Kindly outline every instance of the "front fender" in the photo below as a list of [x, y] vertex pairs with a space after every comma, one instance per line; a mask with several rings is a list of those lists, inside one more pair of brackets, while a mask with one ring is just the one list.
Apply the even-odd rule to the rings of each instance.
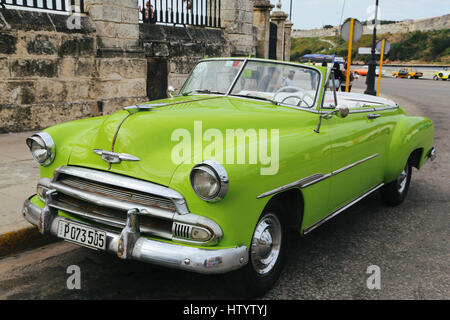
[[46, 167], [40, 166], [40, 174], [41, 178], [52, 178], [54, 170], [58, 167], [68, 165], [69, 160], [72, 149], [75, 144], [87, 145], [91, 145], [91, 140], [96, 137], [100, 126], [106, 117], [96, 117], [68, 122], [50, 127], [44, 130], [46, 132], [52, 136], [56, 146], [56, 156], [53, 163]]
[[398, 121], [394, 129], [387, 152], [388, 154], [387, 159], [385, 176], [384, 181], [388, 183], [396, 179], [403, 169], [411, 154], [414, 150], [421, 149], [422, 151], [418, 167], [420, 169], [426, 161], [429, 152], [433, 146], [434, 140], [434, 127], [433, 123], [430, 119], [423, 117], [412, 117], [408, 116]]
[[254, 184], [256, 179], [259, 175], [259, 166], [224, 165], [230, 181], [230, 186], [227, 194], [224, 199], [217, 202], [208, 202], [201, 199], [196, 195], [191, 186], [189, 177], [194, 164], [182, 164], [176, 169], [169, 187], [177, 191], [183, 195], [185, 199], [190, 212], [209, 218], [216, 222], [221, 228], [224, 235], [219, 245], [225, 247], [244, 245], [248, 246], [250, 244], [253, 232], [260, 215], [269, 199], [257, 199]]

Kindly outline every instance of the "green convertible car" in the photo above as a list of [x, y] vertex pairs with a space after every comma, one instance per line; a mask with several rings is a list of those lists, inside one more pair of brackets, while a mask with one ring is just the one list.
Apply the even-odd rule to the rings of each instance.
[[126, 107], [111, 115], [70, 122], [51, 127], [28, 138], [27, 143], [35, 160], [40, 163], [41, 178], [37, 187], [37, 193], [25, 201], [22, 213], [27, 220], [38, 227], [42, 234], [48, 233], [80, 245], [117, 254], [119, 258], [138, 260], [163, 266], [201, 273], [229, 273], [251, 295], [262, 295], [274, 285], [282, 270], [290, 229], [305, 235], [368, 195], [379, 189], [386, 204], [398, 205], [405, 199], [410, 184], [412, 167], [421, 168], [427, 160], [435, 158], [433, 123], [428, 118], [410, 116], [394, 102], [383, 98], [353, 93], [337, 93], [330, 78], [334, 76], [331, 68], [303, 64], [248, 58], [220, 58], [201, 61], [197, 64], [178, 95], [174, 96], [172, 87], [168, 89], [169, 98]]

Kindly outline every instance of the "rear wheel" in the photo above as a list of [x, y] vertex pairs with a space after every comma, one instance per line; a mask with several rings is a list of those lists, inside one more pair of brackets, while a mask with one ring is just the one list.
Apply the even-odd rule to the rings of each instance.
[[408, 75], [408, 79], [411, 79], [413, 77], [410, 75]]
[[388, 205], [392, 206], [396, 206], [400, 204], [404, 201], [406, 197], [408, 192], [412, 174], [412, 166], [409, 160], [406, 165], [397, 179], [390, 183], [382, 187], [381, 192], [382, 197], [384, 202]]
[[242, 269], [237, 271], [234, 276], [233, 282], [234, 290], [238, 290], [240, 295], [247, 297], [258, 297], [262, 296], [272, 288], [279, 278], [284, 265], [286, 252], [288, 231], [283, 216], [283, 207], [277, 203], [272, 203], [264, 211], [259, 220], [253, 234], [249, 255], [248, 264]]
[[433, 78], [433, 80], [438, 81], [439, 79], [439, 78], [436, 74]]

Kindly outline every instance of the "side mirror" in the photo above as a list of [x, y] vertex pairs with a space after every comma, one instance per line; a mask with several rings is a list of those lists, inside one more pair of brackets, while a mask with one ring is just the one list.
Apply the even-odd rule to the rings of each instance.
[[175, 92], [175, 88], [174, 87], [170, 85], [169, 87], [168, 85], [167, 93], [170, 98], [173, 98], [173, 93]]
[[314, 131], [317, 133], [320, 133], [320, 129], [322, 121], [322, 119], [330, 119], [334, 116], [337, 116], [341, 118], [346, 118], [349, 114], [350, 112], [348, 107], [341, 107], [337, 106], [334, 111], [328, 113], [322, 114], [321, 114], [319, 118], [319, 122], [317, 127]]

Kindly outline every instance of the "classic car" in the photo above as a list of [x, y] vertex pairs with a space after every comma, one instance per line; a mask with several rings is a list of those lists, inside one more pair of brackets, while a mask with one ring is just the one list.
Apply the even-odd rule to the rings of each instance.
[[400, 78], [417, 79], [421, 77], [423, 77], [423, 73], [414, 68], [403, 68], [393, 73], [393, 77], [396, 78]]
[[446, 67], [445, 69], [439, 71], [434, 74], [433, 79], [433, 80], [437, 81], [441, 79], [441, 80], [445, 81], [449, 79], [450, 73], [450, 69], [449, 71]]
[[227, 273], [248, 295], [257, 296], [266, 293], [279, 278], [287, 253], [287, 248], [292, 230], [301, 235], [306, 235], [362, 199], [379, 189], [386, 204], [399, 205], [405, 199], [410, 185], [413, 167], [420, 169], [428, 160], [435, 158], [433, 122], [426, 118], [410, 116], [393, 101], [379, 97], [340, 92], [328, 86], [333, 69], [305, 64], [248, 58], [217, 58], [199, 61], [177, 96], [170, 89], [169, 98], [125, 107], [113, 114], [60, 124], [33, 135], [26, 140], [32, 156], [40, 165], [40, 178], [36, 193], [25, 201], [22, 214], [44, 234], [50, 234], [83, 246], [116, 254], [122, 259], [132, 259], [167, 267], [208, 274]]
[[[365, 67], [357, 68], [353, 70], [353, 72], [356, 76], [357, 75], [367, 76], [368, 72], [368, 68], [366, 65]], [[379, 76], [379, 71], [380, 71], [379, 67], [377, 67], [375, 72], [376, 76]], [[386, 73], [384, 72], [386, 71], [382, 70], [382, 77], [384, 77]]]

